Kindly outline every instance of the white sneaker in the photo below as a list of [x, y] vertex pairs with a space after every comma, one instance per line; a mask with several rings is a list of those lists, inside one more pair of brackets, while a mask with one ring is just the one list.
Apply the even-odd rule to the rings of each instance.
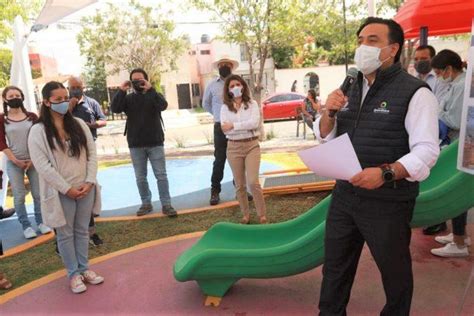
[[31, 239], [37, 237], [37, 235], [35, 231], [34, 231], [32, 227], [28, 227], [28, 228], [24, 230], [24, 237], [27, 239]]
[[47, 234], [53, 231], [52, 230], [52, 229], [44, 224], [42, 223], [38, 225], [39, 231], [40, 229], [41, 234]]
[[88, 270], [81, 274], [86, 282], [90, 284], [96, 285], [101, 283], [104, 282], [104, 278], [101, 276], [97, 275], [94, 271]]
[[70, 281], [70, 287], [72, 292], [76, 294], [78, 294], [86, 291], [87, 289], [83, 281], [83, 277], [80, 275], [74, 275]]
[[440, 248], [432, 249], [431, 252], [434, 255], [442, 257], [464, 257], [469, 256], [468, 246], [458, 247], [455, 243], [451, 242]]
[[[450, 234], [443, 236], [436, 236], [435, 239], [438, 243], [444, 244], [448, 244], [453, 242], [453, 233], [450, 233]], [[470, 237], [466, 237], [464, 240], [464, 243], [468, 246], [472, 245], [471, 244], [471, 239]]]

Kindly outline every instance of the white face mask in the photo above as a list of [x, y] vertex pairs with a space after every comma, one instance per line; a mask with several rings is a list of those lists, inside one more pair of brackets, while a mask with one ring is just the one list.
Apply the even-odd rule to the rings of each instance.
[[390, 58], [389, 56], [385, 61], [380, 61], [379, 57], [381, 50], [389, 46], [381, 48], [365, 45], [360, 45], [356, 50], [354, 59], [357, 66], [360, 71], [365, 75], [371, 74], [379, 68], [384, 62]]
[[242, 91], [243, 87], [241, 86], [234, 86], [233, 88], [228, 91], [233, 95], [234, 99], [235, 98], [241, 97], [242, 95]]

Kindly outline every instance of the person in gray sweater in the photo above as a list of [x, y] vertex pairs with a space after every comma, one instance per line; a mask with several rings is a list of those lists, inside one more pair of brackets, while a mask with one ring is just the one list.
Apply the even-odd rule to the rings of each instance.
[[92, 213], [96, 214], [100, 213], [100, 192], [96, 177], [97, 173], [97, 160], [94, 140], [87, 125], [81, 120], [73, 117], [69, 110], [69, 102], [67, 90], [61, 83], [52, 81], [47, 83], [42, 90], [43, 103], [41, 107], [39, 122], [31, 128], [28, 140], [28, 146], [32, 161], [38, 172], [40, 181], [40, 194], [42, 213], [45, 224], [56, 229], [58, 247], [70, 281], [70, 287], [73, 293], [80, 293], [86, 291], [85, 282], [91, 284], [101, 284], [105, 279], [88, 269], [88, 225]]

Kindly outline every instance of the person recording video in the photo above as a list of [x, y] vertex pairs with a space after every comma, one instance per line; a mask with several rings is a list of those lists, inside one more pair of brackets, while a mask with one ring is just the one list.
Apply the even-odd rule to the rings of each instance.
[[[125, 132], [130, 150], [131, 158], [135, 173], [137, 186], [141, 199], [142, 203], [137, 212], [137, 216], [142, 216], [148, 214], [153, 210], [152, 201], [152, 196], [147, 179], [147, 162], [150, 161], [155, 176], [157, 180], [158, 188], [162, 209], [162, 213], [170, 217], [176, 217], [177, 213], [171, 205], [171, 200], [169, 190], [169, 186], [166, 169], [164, 146], [164, 135], [161, 112], [167, 109], [168, 104], [163, 95], [157, 92], [148, 80], [148, 75], [143, 69], [137, 68], [131, 71], [130, 75], [130, 79], [122, 83], [119, 90], [112, 101], [111, 108], [114, 113], [119, 113], [124, 112], [127, 116]], [[134, 92], [127, 94], [127, 91], [132, 87]]]

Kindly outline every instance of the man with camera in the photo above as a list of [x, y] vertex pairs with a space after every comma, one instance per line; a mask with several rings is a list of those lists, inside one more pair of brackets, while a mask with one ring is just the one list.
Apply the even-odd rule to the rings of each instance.
[[[164, 97], [154, 89], [148, 80], [148, 75], [143, 69], [137, 68], [131, 71], [130, 76], [130, 81], [125, 81], [120, 87], [120, 89], [112, 101], [111, 108], [114, 113], [119, 113], [124, 112], [127, 116], [125, 131], [124, 133], [127, 137], [131, 158], [135, 173], [137, 185], [142, 202], [141, 206], [137, 212], [137, 216], [142, 216], [150, 213], [153, 209], [151, 202], [152, 196], [147, 179], [147, 162], [150, 161], [155, 176], [157, 180], [159, 194], [162, 207], [162, 213], [170, 217], [176, 217], [177, 213], [171, 205], [171, 200], [167, 175], [164, 148], [164, 135], [161, 112], [167, 109], [168, 104]], [[134, 92], [127, 94], [127, 91], [132, 87]]]

